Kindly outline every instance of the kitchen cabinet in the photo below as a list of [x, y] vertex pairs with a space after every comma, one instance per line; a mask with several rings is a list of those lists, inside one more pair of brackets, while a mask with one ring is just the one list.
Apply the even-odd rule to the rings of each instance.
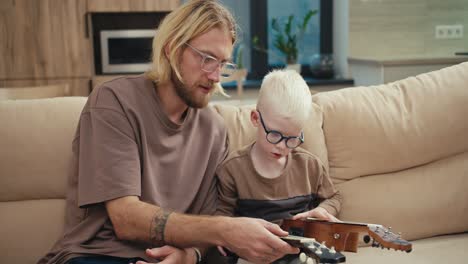
[[372, 58], [356, 57], [348, 58], [350, 75], [354, 80], [356, 86], [365, 86], [383, 84], [395, 81], [420, 74], [441, 69], [449, 66], [468, 61], [468, 56], [448, 56], [444, 57], [428, 56], [415, 56], [384, 58]]
[[15, 0], [0, 13], [0, 34], [2, 38], [0, 45], [1, 60], [0, 65], [0, 80], [16, 80], [20, 79], [90, 77], [93, 72], [91, 41], [87, 38], [86, 17], [87, 8], [85, 0]]
[[89, 12], [149, 12], [166, 11], [170, 11], [174, 9], [180, 5], [180, 0], [88, 0], [88, 8]]

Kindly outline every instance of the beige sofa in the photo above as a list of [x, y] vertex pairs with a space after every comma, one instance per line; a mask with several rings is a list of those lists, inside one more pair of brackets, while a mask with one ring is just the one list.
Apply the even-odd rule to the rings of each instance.
[[[344, 220], [383, 224], [403, 233], [403, 237], [413, 242], [413, 252], [409, 254], [399, 251], [390, 251], [367, 247], [359, 248], [358, 253], [345, 253], [348, 263], [467, 263], [468, 257], [468, 63], [458, 65], [381, 86], [351, 88], [314, 95], [315, 108], [312, 116], [305, 129], [306, 148], [323, 159], [339, 189], [344, 193], [344, 203], [340, 218]], [[86, 98], [56, 98], [51, 99], [0, 101], [0, 263], [33, 263], [48, 250], [61, 234], [64, 219], [65, 192], [67, 169], [71, 154], [71, 142], [80, 112], [85, 102]], [[249, 110], [254, 106], [237, 106], [215, 105], [214, 109], [226, 119], [232, 148], [248, 143], [253, 139], [254, 130], [249, 121]]]

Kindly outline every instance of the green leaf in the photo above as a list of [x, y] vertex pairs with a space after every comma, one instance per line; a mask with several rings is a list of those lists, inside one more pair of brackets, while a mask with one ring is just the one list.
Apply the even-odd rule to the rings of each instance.
[[294, 15], [290, 15], [288, 18], [287, 22], [286, 22], [284, 31], [287, 37], [289, 38], [291, 35], [292, 22], [294, 17], [292, 16]]
[[306, 27], [307, 27], [308, 23], [312, 17], [314, 15], [318, 13], [318, 11], [316, 10], [309, 10], [305, 16], [302, 24], [301, 29], [303, 31], [305, 31]]
[[272, 21], [271, 26], [272, 24], [272, 29], [278, 32], [282, 31], [281, 30], [277, 19], [275, 18], [273, 18]]

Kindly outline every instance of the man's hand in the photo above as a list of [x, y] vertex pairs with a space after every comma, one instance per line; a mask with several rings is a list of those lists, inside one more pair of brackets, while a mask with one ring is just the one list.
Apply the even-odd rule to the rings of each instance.
[[226, 218], [226, 224], [225, 229], [222, 235], [224, 243], [222, 246], [235, 253], [242, 258], [255, 263], [270, 263], [282, 257], [287, 254], [295, 254], [299, 253], [299, 249], [292, 247], [286, 242], [280, 239], [279, 236], [285, 236], [289, 234], [277, 225], [260, 219], [244, 218]]
[[292, 218], [293, 220], [300, 219], [305, 219], [309, 217], [312, 217], [317, 218], [321, 220], [324, 220], [334, 222], [340, 222], [340, 220], [338, 219], [327, 211], [327, 210], [321, 207], [317, 207], [313, 209], [312, 210], [297, 214]]
[[[180, 249], [175, 247], [169, 246], [163, 246], [163, 247], [148, 249], [145, 251], [146, 255], [152, 258], [160, 260], [159, 264], [192, 264], [196, 263], [196, 254], [193, 248]], [[137, 261], [136, 264], [150, 264], [144, 261]]]

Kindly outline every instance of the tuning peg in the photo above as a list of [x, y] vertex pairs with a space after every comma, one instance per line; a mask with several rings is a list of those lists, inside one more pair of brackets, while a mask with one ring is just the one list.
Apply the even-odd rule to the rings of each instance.
[[316, 242], [315, 238], [304, 238], [300, 239], [300, 241], [302, 244], [309, 243], [314, 243]]
[[312, 244], [307, 246], [309, 247], [308, 248], [313, 251], [317, 248]]
[[316, 248], [318, 249], [314, 252], [316, 255], [321, 255], [323, 253], [320, 248]]
[[370, 241], [370, 236], [369, 235], [365, 235], [363, 238], [363, 240], [365, 243], [369, 243]]
[[306, 264], [315, 264], [313, 259], [312, 258], [308, 258]]
[[320, 246], [320, 248], [326, 248], [326, 241], [323, 241]]
[[401, 239], [401, 232], [398, 232], [398, 239]]
[[331, 254], [335, 254], [336, 252], [335, 248], [333, 247], [335, 246], [332, 246], [329, 251]]
[[306, 263], [307, 259], [308, 259], [307, 255], [303, 252], [301, 254], [300, 252], [299, 259], [301, 263]]

